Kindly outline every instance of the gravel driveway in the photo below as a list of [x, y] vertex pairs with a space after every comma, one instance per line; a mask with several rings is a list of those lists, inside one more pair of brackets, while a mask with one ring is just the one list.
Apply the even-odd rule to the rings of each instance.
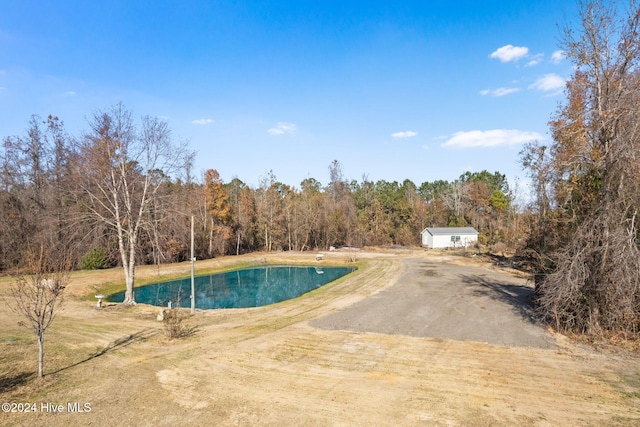
[[529, 299], [533, 289], [525, 280], [489, 267], [452, 264], [435, 258], [412, 258], [405, 260], [405, 272], [395, 285], [343, 310], [315, 320], [310, 323], [314, 327], [333, 330], [344, 330], [481, 342], [497, 345], [548, 348], [555, 347], [553, 337], [535, 320]]

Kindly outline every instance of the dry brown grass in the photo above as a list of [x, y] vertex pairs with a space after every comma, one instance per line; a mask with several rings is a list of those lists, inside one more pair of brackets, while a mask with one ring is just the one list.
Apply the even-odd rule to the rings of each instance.
[[[0, 306], [0, 400], [7, 402], [91, 403], [91, 413], [62, 413], [0, 414], [1, 425], [182, 425], [380, 425], [628, 425], [640, 421], [637, 373], [640, 369], [637, 357], [625, 352], [598, 352], [560, 337], [557, 350], [500, 347], [480, 343], [343, 331], [329, 331], [311, 328], [307, 322], [349, 306], [395, 284], [403, 271], [403, 257], [431, 257], [445, 263], [451, 259], [422, 251], [364, 251], [358, 254], [359, 271], [296, 299], [269, 306], [246, 309], [198, 311], [190, 320], [199, 332], [178, 340], [167, 339], [157, 318], [158, 308], [140, 304], [131, 308], [109, 303], [104, 309], [95, 310], [94, 292], [117, 288], [122, 280], [120, 271], [77, 272], [72, 276], [67, 303], [47, 334], [46, 375], [41, 382], [33, 378], [36, 366], [36, 342], [7, 309]], [[221, 258], [197, 264], [204, 272], [261, 262], [315, 264], [315, 253], [292, 254], [286, 253]], [[168, 266], [141, 268], [138, 276], [142, 281], [189, 274], [189, 263]], [[349, 263], [349, 254], [325, 253], [324, 265]], [[0, 279], [0, 294], [6, 291], [7, 279]]]

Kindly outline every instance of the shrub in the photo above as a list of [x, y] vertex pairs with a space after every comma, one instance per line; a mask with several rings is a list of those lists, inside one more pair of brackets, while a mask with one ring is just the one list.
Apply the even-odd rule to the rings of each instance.
[[491, 246], [491, 252], [496, 255], [500, 255], [505, 258], [505, 253], [507, 250], [507, 246], [504, 242], [500, 241]]
[[81, 269], [86, 270], [94, 270], [107, 268], [107, 254], [102, 248], [98, 247], [94, 247], [82, 257], [81, 262]]
[[175, 308], [164, 310], [164, 318], [163, 318], [165, 333], [168, 338], [172, 339], [185, 337], [194, 334], [196, 330], [195, 327], [190, 326], [185, 320], [187, 316], [181, 313], [179, 309]]

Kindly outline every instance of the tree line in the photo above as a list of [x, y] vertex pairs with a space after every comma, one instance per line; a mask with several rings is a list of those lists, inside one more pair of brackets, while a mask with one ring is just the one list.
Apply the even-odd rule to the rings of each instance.
[[511, 190], [505, 176], [498, 172], [466, 172], [452, 182], [441, 180], [416, 184], [409, 180], [398, 182], [344, 179], [341, 163], [337, 160], [328, 165], [329, 182], [325, 185], [313, 178], [307, 178], [296, 187], [281, 182], [269, 171], [255, 188], [236, 178], [224, 183], [213, 167], [197, 178], [193, 173], [194, 154], [184, 145], [176, 144], [166, 123], [149, 116], [136, 121], [122, 104], [93, 114], [88, 124], [89, 130], [80, 135], [68, 135], [60, 118], [31, 116], [25, 135], [5, 137], [0, 154], [0, 214], [5, 219], [0, 225], [0, 271], [20, 269], [31, 251], [45, 244], [53, 252], [69, 254], [76, 268], [124, 267], [127, 277], [133, 279], [135, 263], [150, 264], [189, 260], [190, 217], [195, 217], [195, 256], [200, 259], [255, 251], [320, 250], [339, 245], [360, 247], [374, 245], [420, 245], [420, 231], [429, 226], [474, 226], [480, 231], [484, 243], [513, 242], [522, 237]]

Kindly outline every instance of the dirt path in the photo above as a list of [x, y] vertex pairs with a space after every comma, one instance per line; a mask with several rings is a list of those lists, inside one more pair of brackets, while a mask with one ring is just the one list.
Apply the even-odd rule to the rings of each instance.
[[[626, 353], [594, 351], [548, 333], [529, 321], [527, 308], [519, 306], [527, 291], [526, 282], [485, 266], [459, 266], [449, 259], [418, 251], [387, 254], [359, 254], [364, 266], [356, 273], [295, 300], [261, 308], [202, 312], [195, 319], [199, 328], [195, 336], [172, 342], [163, 337], [155, 320], [156, 308], [141, 306], [125, 310], [113, 308], [97, 311], [90, 303], [73, 299], [51, 329], [49, 367], [58, 370], [36, 388], [33, 381], [21, 380], [26, 358], [34, 356], [31, 339], [15, 326], [6, 310], [0, 308], [0, 398], [10, 402], [90, 402], [91, 413], [58, 413], [0, 414], [0, 424], [7, 425], [394, 425], [468, 426], [473, 425], [637, 425], [640, 421], [640, 360]], [[468, 316], [488, 316], [487, 324], [468, 325]], [[324, 263], [339, 262], [340, 254], [327, 254]], [[461, 333], [455, 340], [443, 338], [447, 331]], [[309, 254], [280, 257], [298, 262]], [[434, 292], [430, 301], [423, 300], [432, 285]], [[523, 331], [524, 341], [514, 342], [518, 331]], [[77, 281], [76, 290], [89, 283]]]
[[396, 285], [341, 312], [315, 320], [310, 324], [321, 328], [448, 339], [483, 342], [497, 345], [554, 348], [555, 343], [551, 335], [535, 322], [530, 299], [532, 289], [525, 279], [473, 265], [458, 265], [441, 262], [437, 259], [409, 258], [404, 261], [405, 271]]

